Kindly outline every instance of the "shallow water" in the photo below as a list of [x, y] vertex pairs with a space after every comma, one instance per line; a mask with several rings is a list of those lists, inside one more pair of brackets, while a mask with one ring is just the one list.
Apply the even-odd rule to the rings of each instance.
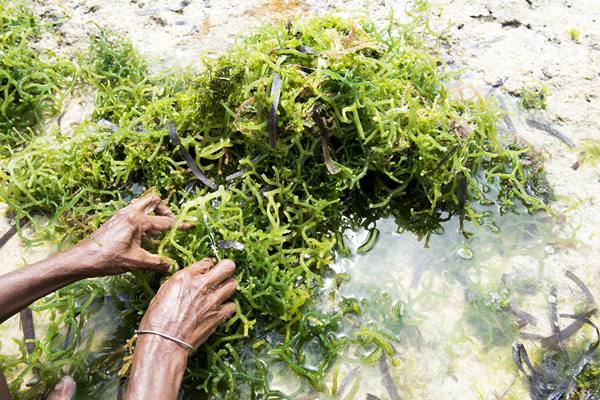
[[[378, 242], [371, 251], [363, 255], [356, 255], [356, 250], [368, 235], [368, 231], [348, 232], [346, 236], [354, 255], [348, 258], [340, 258], [333, 267], [339, 273], [349, 273], [349, 279], [337, 293], [337, 298], [350, 297], [360, 299], [363, 305], [363, 315], [352, 325], [345, 327], [346, 334], [352, 335], [360, 324], [374, 326], [393, 343], [396, 354], [366, 366], [357, 361], [357, 347], [350, 347], [335, 366], [326, 385], [327, 389], [319, 394], [312, 393], [287, 373], [274, 376], [272, 385], [286, 392], [303, 393], [298, 398], [349, 398], [364, 399], [368, 393], [381, 399], [395, 399], [395, 391], [402, 399], [529, 399], [526, 379], [518, 374], [512, 359], [511, 347], [514, 342], [522, 342], [534, 357], [540, 348], [537, 343], [519, 338], [519, 332], [551, 335], [548, 313], [548, 297], [551, 287], [557, 287], [559, 313], [571, 312], [583, 303], [583, 294], [564, 274], [564, 270], [546, 268], [546, 260], [563, 247], [575, 245], [568, 226], [554, 224], [548, 216], [512, 215], [496, 218], [497, 226], [476, 228], [468, 224], [464, 228], [477, 233], [468, 240], [460, 231], [458, 217], [443, 224], [443, 232], [432, 235], [428, 243], [409, 232], [400, 233], [393, 219], [382, 219], [376, 223], [380, 233]], [[586, 343], [595, 339], [591, 330], [584, 328], [573, 338], [573, 342]], [[598, 285], [581, 276], [594, 295], [598, 296]], [[528, 314], [531, 322], [519, 329], [517, 320]], [[336, 396], [331, 396], [334, 370], [337, 374]], [[561, 328], [572, 322], [562, 319]]]
[[[396, 400], [395, 393], [402, 399], [525, 399], [529, 397], [526, 381], [512, 361], [511, 345], [518, 341], [524, 344], [535, 360], [541, 349], [539, 343], [519, 338], [520, 332], [551, 335], [548, 304], [551, 287], [557, 287], [558, 313], [571, 313], [581, 308], [585, 299], [580, 289], [563, 274], [572, 266], [559, 267], [551, 259], [566, 249], [582, 246], [573, 237], [577, 231], [561, 219], [556, 220], [546, 215], [510, 214], [502, 216], [490, 213], [479, 227], [465, 221], [464, 229], [473, 235], [462, 234], [458, 217], [451, 218], [428, 237], [421, 238], [409, 231], [402, 231], [391, 217], [382, 219], [375, 224], [380, 234], [374, 247], [366, 254], [357, 254], [357, 250], [369, 235], [368, 230], [346, 231], [344, 237], [352, 255], [338, 258], [332, 269], [339, 274], [347, 274], [347, 280], [336, 291], [333, 277], [326, 280], [323, 299], [316, 308], [328, 311], [343, 298], [355, 298], [361, 303], [362, 315], [346, 320], [339, 334], [353, 337], [362, 326], [374, 328], [392, 343], [395, 354], [382, 357], [367, 365], [360, 360], [372, 350], [350, 346], [336, 361], [321, 392], [317, 393], [306, 383], [281, 364], [267, 359], [271, 367], [271, 387], [299, 399], [365, 399], [368, 394], [381, 399]], [[95, 335], [92, 360], [116, 350], [123, 340], [112, 341], [119, 324], [113, 317], [118, 314], [109, 298], [90, 309], [92, 313], [88, 327]], [[110, 366], [100, 365], [102, 379], [89, 386], [81, 385], [77, 398], [115, 399], [120, 383]], [[592, 279], [593, 270], [586, 275], [579, 268], [578, 275], [596, 298], [600, 298], [600, 285]], [[570, 342], [584, 344], [594, 339], [593, 330], [584, 327]], [[318, 362], [320, 355], [308, 346], [304, 347], [308, 361]], [[519, 328], [518, 320], [525, 315], [528, 323]], [[563, 328], [572, 321], [560, 320]]]

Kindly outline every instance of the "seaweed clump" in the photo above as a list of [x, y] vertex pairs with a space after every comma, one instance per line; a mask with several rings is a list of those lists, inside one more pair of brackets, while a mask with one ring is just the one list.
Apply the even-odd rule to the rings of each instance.
[[521, 88], [518, 92], [518, 96], [521, 98], [519, 103], [523, 109], [528, 110], [545, 110], [547, 106], [547, 98], [550, 93], [550, 89], [546, 86], [542, 84], [542, 85], [526, 87]]
[[36, 131], [36, 127], [48, 116], [57, 113], [60, 108], [61, 91], [69, 86], [72, 81], [71, 75], [74, 71], [73, 65], [67, 60], [61, 58], [49, 51], [39, 51], [32, 45], [42, 37], [45, 26], [26, 6], [18, 2], [14, 3], [4, 0], [0, 0], [0, 147], [0, 157], [6, 156], [9, 151], [29, 142]]
[[[155, 187], [182, 219], [195, 222], [196, 228], [187, 232], [170, 231], [153, 247], [181, 268], [206, 255], [233, 258], [238, 266], [238, 312], [191, 358], [183, 387], [187, 397], [197, 392], [226, 398], [255, 397], [282, 398], [286, 395], [269, 389], [267, 367], [263, 358], [282, 362], [319, 389], [325, 373], [347, 340], [335, 335], [344, 316], [357, 311], [339, 304], [333, 313], [309, 312], [337, 251], [344, 252], [343, 230], [388, 214], [421, 225], [443, 213], [458, 213], [476, 223], [490, 206], [510, 211], [522, 203], [531, 211], [547, 208], [527, 184], [530, 177], [542, 174], [523, 161], [529, 150], [497, 136], [495, 124], [502, 113], [482, 98], [464, 99], [453, 97], [445, 85], [454, 77], [444, 70], [426, 34], [419, 31], [418, 23], [402, 25], [394, 21], [379, 29], [371, 21], [354, 22], [332, 16], [265, 26], [216, 59], [205, 59], [205, 71], [148, 77], [142, 60], [132, 56], [131, 47], [103, 31], [93, 42], [89, 58], [82, 60], [82, 77], [99, 91], [93, 119], [81, 125], [68, 137], [50, 134], [41, 136], [0, 165], [0, 197], [19, 218], [42, 212], [51, 216], [52, 235], [69, 244], [99, 226], [108, 216], [146, 188]], [[106, 278], [100, 287], [120, 304], [125, 336], [130, 337], [161, 279], [149, 273]], [[359, 334], [370, 347], [377, 341], [377, 357], [393, 352], [366, 326]], [[308, 363], [302, 352], [309, 343], [322, 359]], [[217, 186], [212, 190], [187, 169], [200, 171]], [[36, 361], [38, 368], [44, 368], [42, 355]], [[84, 374], [76, 375], [83, 383], [89, 377]], [[56, 295], [67, 296], [67, 288]]]

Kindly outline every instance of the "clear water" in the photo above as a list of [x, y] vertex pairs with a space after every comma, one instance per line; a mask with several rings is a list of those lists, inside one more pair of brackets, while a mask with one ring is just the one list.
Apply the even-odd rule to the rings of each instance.
[[[557, 287], [559, 312], [570, 312], [581, 307], [584, 300], [582, 293], [564, 274], [566, 269], [548, 268], [547, 259], [563, 248], [574, 245], [570, 226], [553, 224], [547, 216], [507, 215], [497, 218], [495, 225], [477, 228], [467, 225], [466, 229], [476, 234], [468, 239], [460, 232], [458, 217], [446, 222], [443, 231], [433, 235], [426, 241], [409, 232], [399, 232], [393, 219], [381, 219], [377, 224], [380, 234], [378, 242], [371, 251], [363, 255], [356, 255], [356, 250], [369, 234], [365, 231], [347, 232], [346, 236], [354, 255], [348, 258], [340, 258], [333, 267], [337, 273], [349, 273], [349, 279], [337, 293], [337, 297], [352, 297], [362, 300], [364, 313], [353, 326], [345, 326], [346, 333], [351, 335], [360, 324], [376, 326], [393, 342], [396, 354], [365, 366], [357, 360], [358, 348], [352, 347], [341, 357], [330, 375], [324, 391], [316, 394], [298, 382], [289, 373], [275, 374], [272, 384], [285, 391], [301, 394], [298, 398], [314, 398], [365, 399], [368, 394], [380, 399], [395, 399], [396, 392], [402, 399], [529, 399], [526, 381], [518, 372], [512, 359], [511, 346], [516, 341], [523, 343], [534, 358], [540, 351], [539, 343], [519, 338], [520, 332], [551, 335], [548, 306], [550, 287]], [[585, 343], [594, 339], [593, 331], [584, 328], [572, 338], [572, 342]], [[597, 296], [599, 287], [586, 276], [579, 276]], [[337, 390], [333, 390], [333, 371], [337, 374]], [[530, 322], [519, 328], [519, 317]], [[561, 328], [571, 322], [562, 319]], [[321, 305], [327, 309], [328, 301]]]

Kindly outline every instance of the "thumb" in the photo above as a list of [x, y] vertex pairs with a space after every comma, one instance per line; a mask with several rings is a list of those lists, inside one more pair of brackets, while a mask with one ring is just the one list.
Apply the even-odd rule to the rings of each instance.
[[147, 269], [153, 270], [159, 272], [167, 272], [170, 267], [170, 263], [159, 256], [151, 253], [141, 248], [137, 248], [132, 250], [131, 256], [137, 266], [142, 268]]

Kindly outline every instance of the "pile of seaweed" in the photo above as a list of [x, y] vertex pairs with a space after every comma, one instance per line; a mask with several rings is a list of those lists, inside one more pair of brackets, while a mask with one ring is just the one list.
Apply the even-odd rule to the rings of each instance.
[[12, 5], [4, 0], [0, 4], [0, 89], [2, 101], [0, 108], [0, 157], [4, 156], [12, 150], [29, 141], [34, 134], [35, 127], [49, 115], [57, 112], [60, 107], [60, 92], [70, 84], [70, 76], [73, 72], [73, 65], [49, 51], [41, 51], [31, 46], [41, 38], [44, 26], [28, 9], [25, 5], [18, 3]]
[[[523, 205], [531, 212], [546, 208], [545, 201], [536, 195], [536, 186], [545, 181], [539, 164], [528, 148], [496, 133], [496, 122], [503, 114], [491, 102], [479, 97], [466, 99], [452, 94], [448, 85], [458, 77], [445, 70], [426, 22], [426, 10], [420, 9], [406, 25], [392, 19], [384, 26], [329, 16], [307, 20], [293, 20], [263, 27], [215, 59], [204, 59], [204, 72], [178, 71], [150, 77], [145, 62], [127, 41], [101, 29], [76, 67], [79, 86], [90, 86], [97, 92], [94, 115], [68, 135], [56, 130], [28, 137], [27, 143], [8, 134], [11, 155], [0, 161], [0, 200], [8, 204], [17, 221], [25, 217], [44, 237], [68, 246], [98, 228], [111, 214], [144, 191], [154, 187], [182, 220], [195, 222], [195, 229], [186, 232], [170, 231], [159, 241], [145, 244], [181, 268], [206, 255], [235, 259], [239, 284], [237, 313], [191, 358], [183, 385], [186, 396], [197, 392], [224, 398], [285, 398], [285, 394], [269, 389], [269, 370], [264, 357], [283, 363], [318, 389], [337, 355], [350, 341], [366, 348], [365, 362], [375, 362], [395, 351], [384, 336], [366, 328], [354, 336], [335, 335], [346, 314], [361, 312], [355, 301], [335, 303], [327, 313], [312, 308], [335, 257], [349, 254], [342, 235], [345, 229], [366, 226], [383, 216], [395, 216], [399, 226], [424, 234], [441, 230], [440, 221], [456, 213], [475, 223], [486, 223], [490, 208], [509, 212]], [[18, 372], [10, 385], [17, 398], [30, 398], [52, 386], [62, 373], [70, 373], [84, 386], [91, 378], [118, 372], [126, 376], [130, 358], [125, 345], [164, 276], [138, 273], [80, 282], [62, 290], [35, 307], [50, 312], [50, 326], [46, 337], [35, 341], [35, 349], [18, 357], [0, 357], [0, 367]], [[89, 353], [93, 336], [85, 329], [88, 313], [109, 297], [120, 309], [118, 334], [103, 358]], [[24, 132], [19, 116], [28, 114], [15, 109], [4, 132]], [[54, 106], [45, 96], [34, 91], [31, 100], [42, 108]], [[308, 361], [303, 351], [309, 344], [321, 358]], [[378, 233], [373, 230], [362, 252], [374, 244]], [[37, 224], [39, 214], [50, 217], [48, 225]], [[39, 377], [23, 389], [31, 371]]]

